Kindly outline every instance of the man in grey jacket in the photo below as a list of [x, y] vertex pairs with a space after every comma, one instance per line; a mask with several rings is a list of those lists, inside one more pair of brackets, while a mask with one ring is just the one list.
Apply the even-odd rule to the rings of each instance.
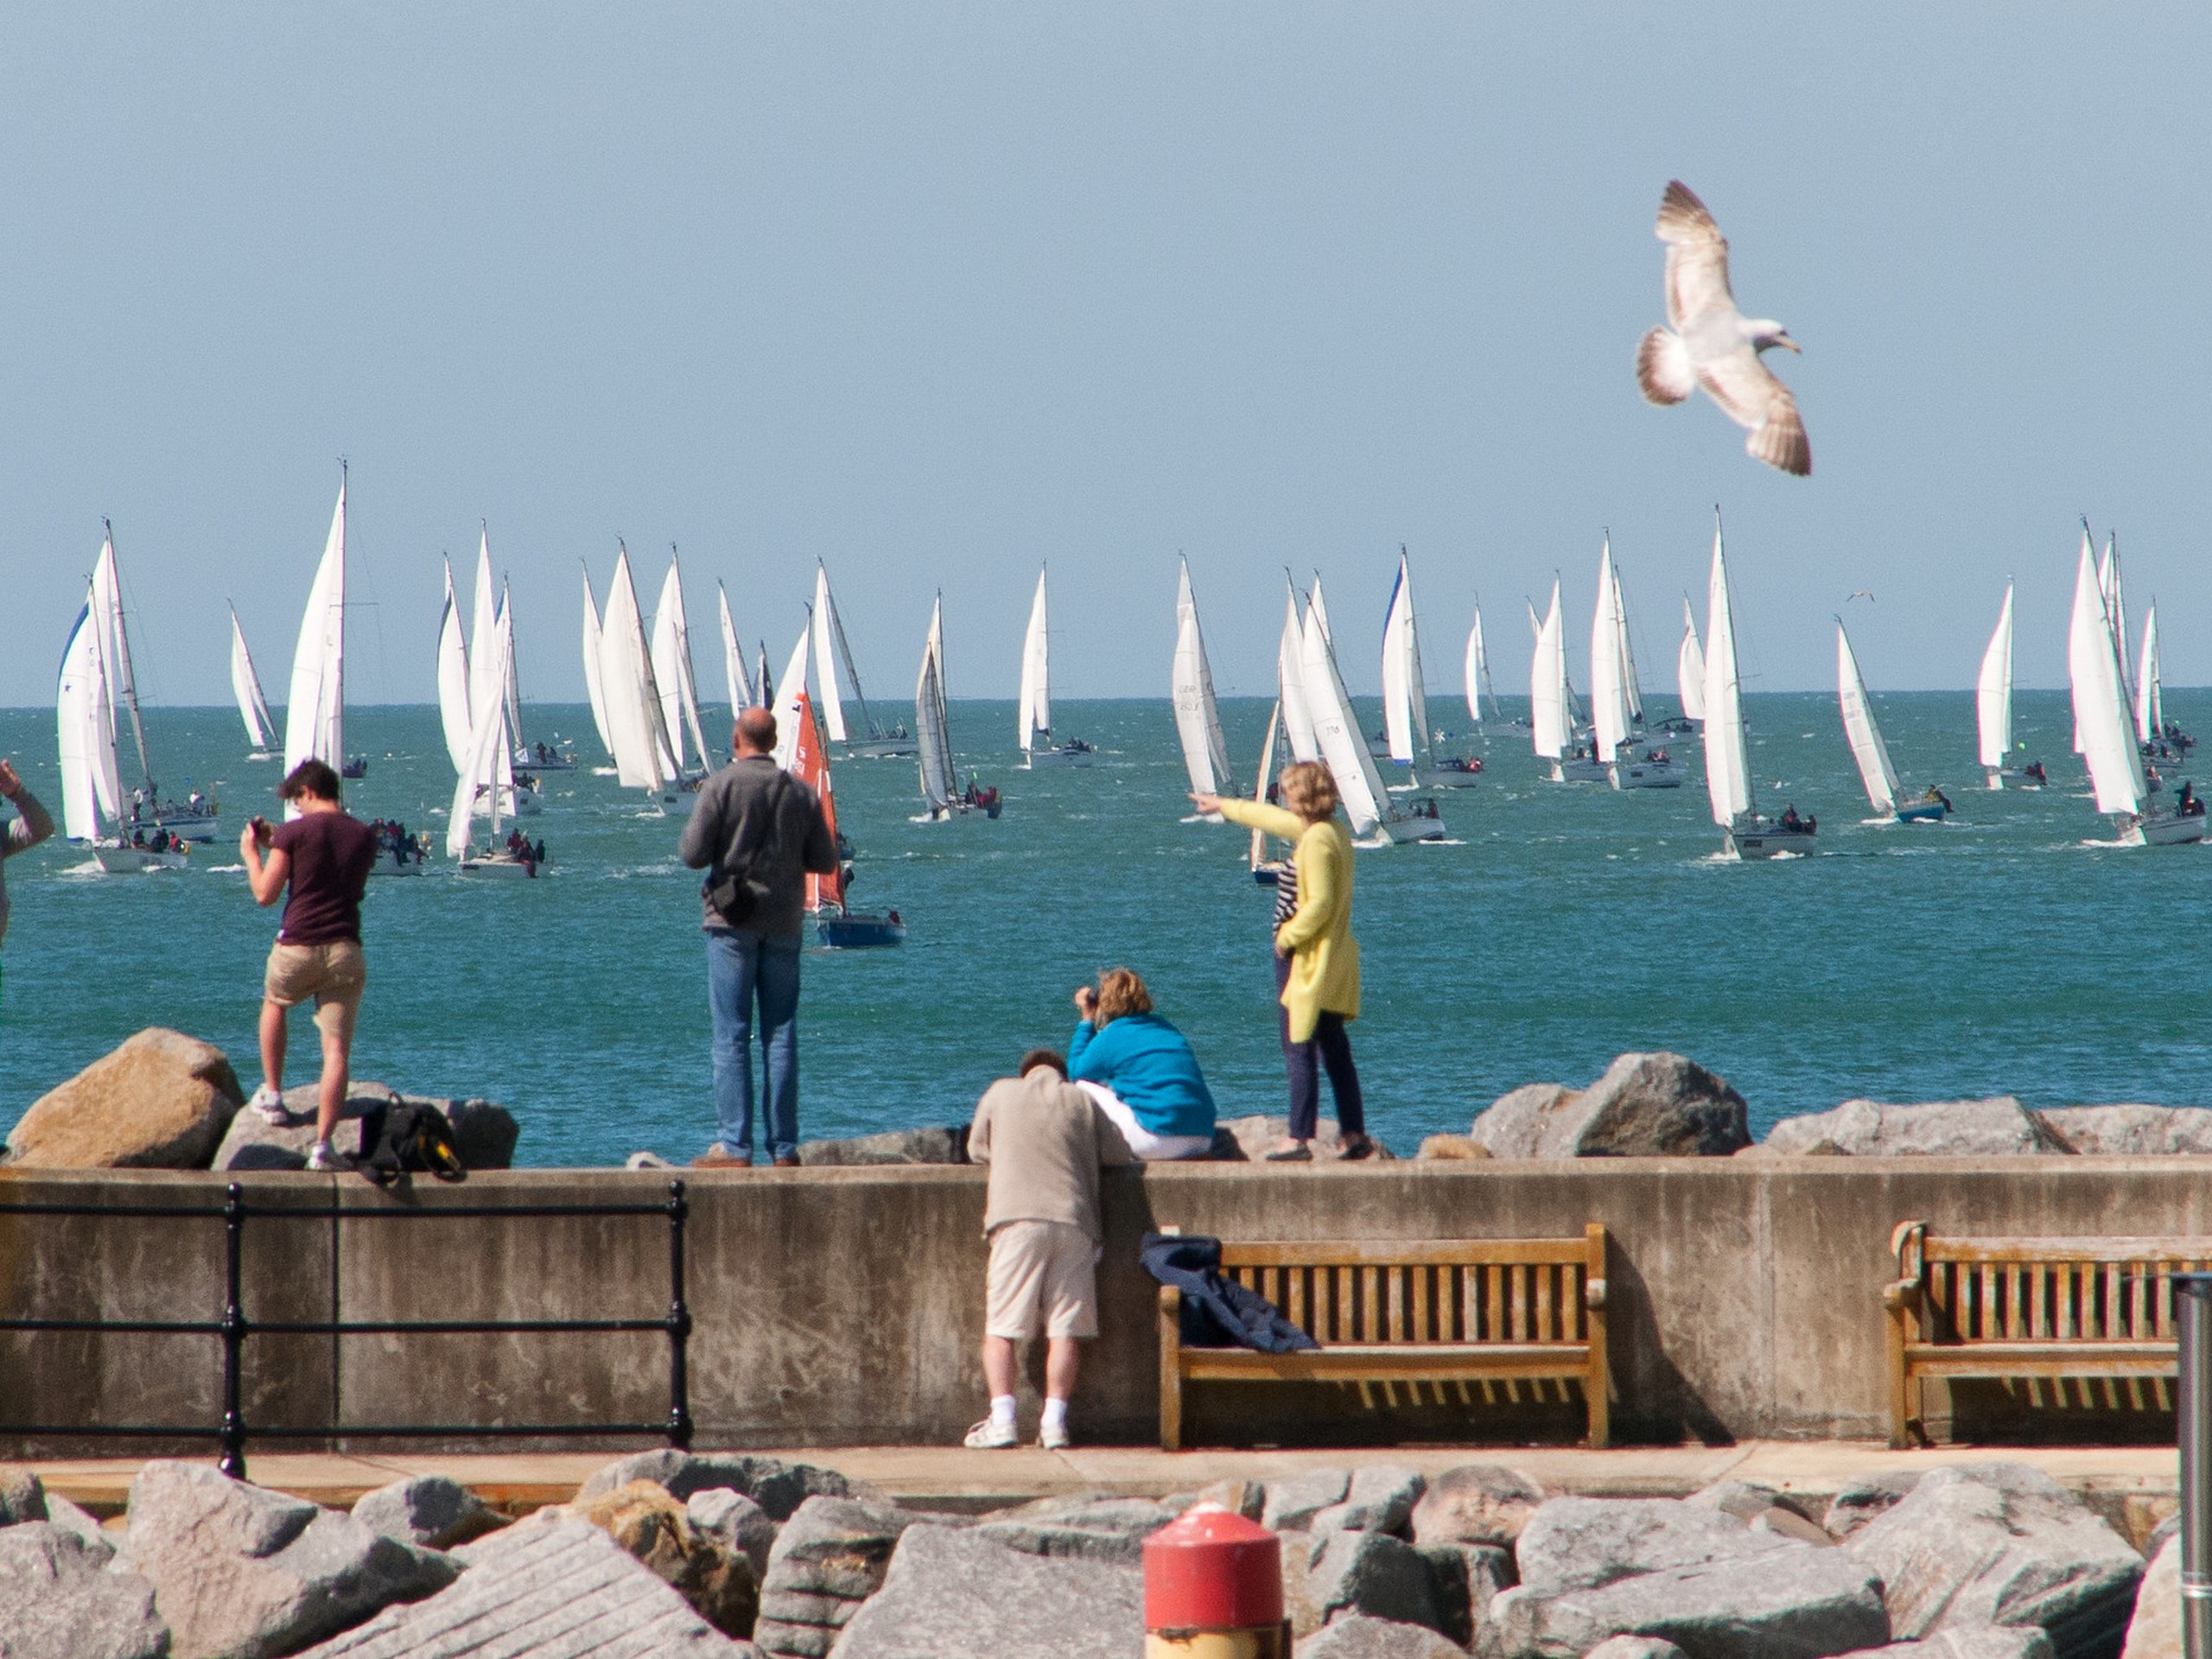
[[718, 1138], [696, 1167], [747, 1167], [753, 1161], [753, 1081], [751, 1054], [755, 1006], [766, 1074], [766, 1139], [775, 1166], [797, 1166], [798, 1014], [805, 875], [834, 873], [838, 854], [818, 802], [809, 786], [777, 766], [772, 756], [777, 737], [776, 717], [764, 708], [744, 710], [735, 724], [734, 762], [709, 776], [682, 835], [678, 853], [687, 867], [709, 872], [702, 888], [713, 1029], [712, 1061]]

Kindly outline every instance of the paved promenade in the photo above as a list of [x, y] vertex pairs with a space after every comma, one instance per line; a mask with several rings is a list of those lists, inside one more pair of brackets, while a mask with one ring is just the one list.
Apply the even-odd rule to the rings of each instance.
[[[1524, 1448], [1473, 1446], [1162, 1452], [1154, 1448], [1096, 1447], [1052, 1452], [1030, 1447], [992, 1452], [941, 1446], [770, 1449], [767, 1455], [834, 1468], [914, 1506], [976, 1510], [1088, 1490], [1151, 1497], [1192, 1491], [1223, 1478], [1265, 1479], [1317, 1467], [1391, 1463], [1431, 1473], [1471, 1461], [1507, 1464], [1561, 1491], [1607, 1496], [1681, 1496], [1723, 1478], [1819, 1495], [1885, 1469], [1926, 1470], [1944, 1463], [2004, 1459], [2031, 1463], [2108, 1510], [2137, 1505], [2164, 1511], [2177, 1491], [2177, 1452], [2171, 1447], [1954, 1447], [1895, 1452], [1879, 1443], [1754, 1441], [1721, 1447]], [[249, 1475], [256, 1482], [334, 1507], [348, 1506], [362, 1493], [411, 1474], [442, 1473], [469, 1486], [493, 1505], [515, 1515], [569, 1498], [584, 1478], [619, 1453], [359, 1454], [250, 1452]], [[31, 1465], [48, 1486], [104, 1516], [119, 1512], [141, 1459], [49, 1460]]]

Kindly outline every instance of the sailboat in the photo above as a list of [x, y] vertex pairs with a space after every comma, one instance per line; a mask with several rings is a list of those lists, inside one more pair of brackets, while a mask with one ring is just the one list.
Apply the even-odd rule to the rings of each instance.
[[[583, 567], [582, 658], [587, 695], [594, 728], [611, 761], [615, 753], [610, 727], [601, 675], [602, 626], [587, 565]], [[594, 775], [614, 775], [619, 767], [594, 768]]]
[[944, 673], [941, 594], [935, 601], [917, 684], [915, 726], [920, 788], [925, 811], [916, 822], [937, 823], [981, 810], [992, 820], [999, 817], [1002, 804], [996, 788], [981, 789], [972, 779], [963, 790], [958, 784], [951, 765]]
[[600, 632], [600, 672], [610, 742], [620, 785], [646, 791], [649, 811], [677, 817], [688, 817], [697, 796], [680, 785], [674, 765], [675, 743], [665, 725], [665, 712], [625, 547], [618, 542], [618, 558]]
[[1473, 608], [1472, 621], [1466, 641], [1463, 665], [1465, 702], [1478, 736], [1483, 735], [1485, 703], [1492, 717], [1503, 718], [1491, 677], [1486, 652], [1481, 609], [1478, 598]]
[[2139, 741], [2132, 724], [2117, 634], [2118, 613], [2113, 601], [2118, 582], [2100, 583], [2086, 541], [2079, 562], [2069, 635], [2069, 671], [2077, 734], [2094, 788], [2098, 810], [2113, 817], [2121, 845], [2177, 844], [2202, 841], [2206, 825], [2201, 802], [2193, 813], [2152, 813], [2146, 809], [2151, 792]]
[[1976, 701], [1980, 759], [1989, 790], [2002, 790], [2008, 779], [2022, 788], [2040, 788], [2044, 781], [2040, 761], [2023, 767], [2012, 760], [2013, 620], [2013, 584], [2009, 581], [1998, 621], [1982, 658], [1977, 681]]
[[1371, 847], [1445, 837], [1446, 828], [1433, 801], [1414, 803], [1411, 811], [1391, 799], [1358, 728], [1325, 627], [1325, 613], [1310, 602], [1301, 632], [1299, 669], [1303, 699], [1319, 758], [1329, 767], [1357, 845]]
[[[321, 760], [351, 779], [365, 775], [366, 758], [345, 759], [343, 753], [346, 477], [341, 470], [341, 485], [325, 547], [310, 588], [294, 655], [287, 706], [284, 764], [287, 773], [309, 757]], [[287, 806], [287, 817], [296, 816], [297, 807]]]
[[[517, 774], [509, 746], [519, 752], [519, 712], [512, 672], [512, 617], [505, 591], [493, 602], [487, 537], [480, 547], [473, 638], [463, 640], [459, 607], [449, 562], [444, 570], [446, 593], [437, 645], [437, 685], [442, 729], [457, 776], [469, 769], [477, 726], [486, 706], [499, 710], [502, 728], [498, 755], [481, 786], [500, 791], [499, 810], [503, 816], [534, 815], [541, 810], [536, 779], [527, 773]], [[507, 642], [503, 652], [495, 643], [503, 632]]]
[[1677, 684], [1681, 709], [1681, 729], [1687, 732], [1705, 720], [1704, 685], [1705, 659], [1689, 599], [1685, 595], [1683, 604], [1685, 628], [1677, 658]]
[[810, 622], [803, 626], [770, 702], [766, 705], [776, 716], [778, 737], [772, 757], [779, 769], [792, 771], [803, 724], [813, 729], [814, 716], [807, 692]]
[[[1217, 699], [1185, 560], [1180, 566], [1177, 601], [1177, 633], [1171, 670], [1171, 703], [1192, 793], [1217, 794], [1230, 788], [1230, 767]], [[1219, 822], [1218, 815], [1207, 815], [1211, 822]]]
[[1615, 791], [1680, 787], [1682, 776], [1663, 748], [1652, 748], [1643, 742], [1641, 702], [1618, 571], [1611, 559], [1609, 537], [1603, 546], [1591, 645], [1592, 736], [1592, 755], [1605, 761], [1607, 779]]
[[1837, 664], [1840, 709], [1847, 738], [1874, 811], [1900, 823], [1939, 822], [1951, 810], [1948, 798], [1933, 787], [1920, 800], [1906, 801], [1872, 710], [1860, 670], [1840, 617], [1837, 618]]
[[1793, 806], [1777, 822], [1757, 813], [1751, 806], [1747, 734], [1744, 719], [1732, 613], [1732, 598], [1726, 564], [1719, 510], [1709, 582], [1704, 692], [1706, 711], [1705, 752], [1708, 791], [1713, 820], [1722, 828], [1725, 855], [1738, 859], [1770, 858], [1783, 855], [1808, 855], [1815, 851], [1815, 820], [1797, 816]]
[[[842, 950], [894, 946], [905, 941], [906, 926], [895, 910], [883, 915], [855, 912], [846, 902], [852, 869], [842, 861], [831, 874], [806, 874], [804, 911], [814, 918], [817, 938], [827, 949]], [[833, 842], [841, 846], [827, 747], [802, 675], [791, 709], [779, 709], [779, 735], [787, 714], [796, 741], [786, 769], [813, 789]], [[836, 671], [826, 661], [819, 671], [825, 678]]]
[[1548, 763], [1551, 782], [1602, 782], [1610, 779], [1604, 761], [1580, 749], [1575, 734], [1574, 699], [1567, 675], [1560, 585], [1555, 579], [1547, 614], [1541, 623], [1533, 622], [1536, 638], [1531, 660], [1532, 744], [1539, 759]]
[[[1280, 766], [1284, 742], [1282, 735], [1283, 702], [1280, 696], [1271, 710], [1262, 749], [1253, 797], [1255, 800], [1268, 801], [1273, 782]], [[1255, 881], [1265, 886], [1277, 886], [1283, 873], [1291, 867], [1288, 852], [1271, 853], [1265, 831], [1255, 827], [1250, 833], [1248, 866]]]
[[62, 782], [65, 836], [92, 852], [98, 868], [111, 874], [182, 868], [187, 861], [182, 842], [156, 849], [145, 847], [143, 830], [137, 845], [119, 831], [123, 817], [115, 724], [114, 682], [101, 584], [96, 575], [65, 648], [57, 683], [56, 703], [58, 753]]
[[152, 774], [142, 713], [137, 693], [111, 526], [104, 523], [105, 534], [92, 578], [89, 601], [102, 658], [111, 744], [120, 736], [116, 728], [119, 716], [126, 714], [138, 764], [139, 782], [132, 787], [126, 816], [122, 802], [116, 802], [118, 835], [142, 829], [164, 841], [172, 836], [204, 842], [214, 839], [219, 808], [195, 791], [185, 803], [163, 798]]
[[[667, 769], [680, 790], [695, 793], [709, 767], [709, 753], [699, 712], [677, 554], [671, 545], [671, 559], [658, 601], [651, 641], [651, 660], [662, 705], [664, 731], [668, 744]], [[699, 760], [696, 769], [691, 768], [685, 742], [687, 733]]]
[[234, 696], [248, 734], [251, 751], [246, 758], [251, 761], [265, 761], [280, 757], [269, 747], [276, 734], [276, 724], [267, 705], [233, 607], [231, 612], [232, 623], [231, 676]]
[[732, 718], [754, 702], [743, 655], [724, 586], [717, 581], [717, 607], [727, 690]]
[[[886, 728], [879, 723], [865, 697], [839, 611], [835, 603], [823, 563], [818, 560], [813, 618], [817, 681], [822, 691], [819, 711], [831, 742], [842, 745], [845, 754], [852, 758], [900, 758], [916, 754], [917, 743], [902, 724]], [[858, 712], [857, 728], [848, 718], [847, 702]], [[734, 644], [731, 633], [726, 630], [726, 642]]]
[[[1383, 632], [1381, 675], [1384, 704], [1386, 753], [1394, 770], [1389, 789], [1401, 792], [1427, 786], [1454, 788], [1472, 786], [1482, 767], [1479, 760], [1438, 754], [1429, 722], [1414, 600], [1407, 552], [1402, 545], [1400, 565], [1388, 606]], [[1426, 760], [1427, 776], [1424, 778], [1421, 763]]]
[[1052, 743], [1048, 666], [1048, 630], [1046, 571], [1041, 568], [1025, 634], [1020, 672], [1018, 711], [1019, 739], [1025, 769], [1050, 765], [1088, 767], [1094, 763], [1094, 746], [1077, 738], [1057, 744]]
[[[510, 714], [503, 693], [512, 652], [512, 618], [502, 606], [478, 643], [469, 684], [489, 691], [480, 697], [449, 810], [446, 849], [462, 876], [533, 879], [540, 867], [537, 851], [524, 843], [512, 849], [499, 843], [506, 803], [512, 798], [508, 740]], [[480, 806], [487, 817], [486, 848], [479, 851], [473, 843], [474, 817]]]
[[2163, 680], [2156, 599], [2145, 613], [2134, 704], [2137, 734], [2148, 765], [2177, 768], [2184, 765], [2196, 741], [2166, 719], [2163, 703]]

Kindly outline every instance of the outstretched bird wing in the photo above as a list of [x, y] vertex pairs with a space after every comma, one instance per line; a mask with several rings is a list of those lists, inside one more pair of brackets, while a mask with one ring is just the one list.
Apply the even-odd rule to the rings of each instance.
[[1678, 181], [1669, 181], [1655, 225], [1655, 234], [1668, 245], [1665, 279], [1667, 315], [1669, 325], [1680, 333], [1691, 321], [1718, 305], [1733, 313], [1735, 307], [1728, 276], [1726, 241], [1700, 199]]
[[1809, 442], [1793, 396], [1747, 343], [1737, 351], [1697, 365], [1698, 381], [1731, 417], [1751, 431], [1745, 449], [1756, 458], [1796, 476], [1809, 476], [1811, 467]]

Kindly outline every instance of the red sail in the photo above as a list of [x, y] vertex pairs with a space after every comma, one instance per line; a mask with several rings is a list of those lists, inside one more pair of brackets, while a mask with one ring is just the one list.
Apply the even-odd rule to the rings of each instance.
[[[798, 730], [791, 767], [791, 772], [816, 791], [833, 844], [838, 837], [830, 772], [809, 694], [801, 687], [797, 700]], [[842, 865], [838, 873], [827, 875], [807, 874], [805, 907], [808, 912], [843, 908], [844, 896]]]

